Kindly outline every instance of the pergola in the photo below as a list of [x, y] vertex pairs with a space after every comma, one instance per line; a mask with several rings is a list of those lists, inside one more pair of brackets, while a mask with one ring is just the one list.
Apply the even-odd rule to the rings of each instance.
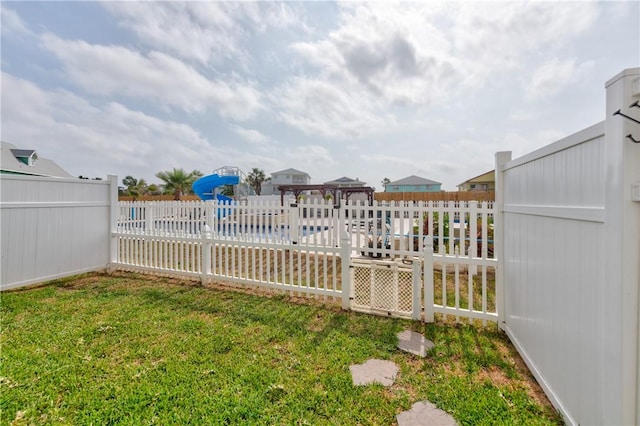
[[292, 192], [297, 200], [300, 194], [304, 191], [317, 190], [324, 198], [328, 192], [332, 195], [334, 200], [339, 199], [338, 194], [340, 194], [340, 198], [344, 197], [347, 201], [353, 193], [366, 193], [369, 205], [373, 204], [374, 195], [375, 189], [372, 187], [367, 187], [363, 186], [359, 187], [341, 187], [334, 185], [314, 184], [312, 185], [281, 185], [277, 187], [280, 192], [281, 198], [281, 205], [284, 205], [284, 195], [288, 192]]

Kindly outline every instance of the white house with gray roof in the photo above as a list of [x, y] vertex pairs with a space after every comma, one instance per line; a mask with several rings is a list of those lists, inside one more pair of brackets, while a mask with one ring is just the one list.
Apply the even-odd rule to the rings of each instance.
[[262, 186], [262, 195], [279, 195], [279, 192], [277, 188], [280, 185], [309, 185], [311, 178], [308, 173], [292, 168], [287, 169], [271, 173], [271, 177], [269, 182], [265, 182]]
[[0, 172], [3, 174], [15, 174], [54, 177], [67, 178], [74, 178], [72, 176], [53, 161], [41, 157], [32, 149], [21, 149], [10, 143], [6, 142], [1, 142], [1, 148], [0, 157], [1, 163]]
[[413, 175], [412, 175], [405, 178], [390, 182], [385, 185], [385, 192], [440, 192], [442, 183], [428, 179]]

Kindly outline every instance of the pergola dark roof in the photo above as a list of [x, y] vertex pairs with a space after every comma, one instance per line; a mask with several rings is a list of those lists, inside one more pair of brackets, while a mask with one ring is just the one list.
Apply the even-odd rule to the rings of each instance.
[[317, 190], [323, 197], [328, 193], [332, 195], [335, 201], [338, 197], [338, 191], [347, 201], [353, 193], [366, 193], [370, 206], [373, 202], [373, 197], [375, 191], [373, 187], [339, 187], [336, 185], [314, 184], [308, 185], [280, 185], [277, 187], [280, 192], [281, 198], [281, 205], [284, 205], [284, 194], [288, 192], [292, 192], [297, 200], [300, 194], [304, 191]]

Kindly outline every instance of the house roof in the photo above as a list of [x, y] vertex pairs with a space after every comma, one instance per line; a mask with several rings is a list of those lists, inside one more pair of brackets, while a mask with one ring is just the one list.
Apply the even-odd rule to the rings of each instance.
[[492, 171], [489, 171], [474, 177], [458, 185], [458, 187], [459, 187], [467, 183], [476, 183], [493, 182], [495, 179], [495, 170], [490, 170]]
[[290, 169], [287, 169], [275, 172], [272, 172], [271, 175], [280, 175], [284, 174], [297, 175], [305, 175], [309, 177], [308, 173], [292, 168], [288, 168]]
[[351, 184], [358, 184], [364, 186], [366, 182], [360, 181], [356, 178], [357, 179], [352, 179], [348, 177], [344, 176], [337, 179], [330, 181], [324, 182], [325, 185], [330, 185]]
[[[18, 149], [13, 144], [6, 142], [2, 142], [0, 156], [0, 170], [4, 173], [11, 173], [40, 176], [57, 177], [72, 178], [72, 176], [53, 161], [38, 156], [34, 150], [26, 149]], [[32, 157], [34, 161], [32, 165], [28, 165], [17, 158]]]
[[412, 175], [405, 178], [390, 182], [386, 185], [392, 185], [396, 186], [405, 185], [410, 185], [414, 186], [421, 185], [437, 185], [442, 183], [438, 182], [428, 179], [413, 175]]

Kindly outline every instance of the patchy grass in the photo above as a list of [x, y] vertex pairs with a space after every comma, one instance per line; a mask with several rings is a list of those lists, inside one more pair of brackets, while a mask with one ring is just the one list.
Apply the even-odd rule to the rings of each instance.
[[[562, 423], [503, 334], [469, 326], [431, 325], [340, 311], [337, 307], [314, 302], [302, 303], [283, 295], [268, 297], [197, 286], [191, 282], [131, 274], [90, 275], [55, 281], [41, 287], [3, 293], [1, 306], [0, 423], [16, 425], [39, 424], [346, 424], [394, 424], [396, 415], [425, 398], [452, 414], [460, 424], [558, 424]], [[372, 358], [393, 360], [401, 369], [395, 384], [388, 389], [378, 385], [354, 388], [348, 366]], [[408, 328], [424, 333], [437, 345], [425, 360], [396, 350], [396, 333]]]

